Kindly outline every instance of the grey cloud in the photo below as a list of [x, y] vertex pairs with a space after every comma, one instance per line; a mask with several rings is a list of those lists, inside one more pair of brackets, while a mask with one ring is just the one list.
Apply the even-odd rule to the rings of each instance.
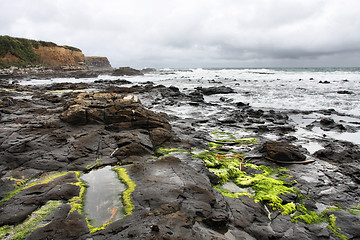
[[114, 66], [129, 65], [136, 67], [152, 66], [161, 67], [184, 67], [192, 64], [192, 67], [247, 64], [252, 65], [261, 65], [266, 64], [270, 66], [291, 62], [300, 66], [307, 64], [319, 65], [334, 64], [356, 65], [359, 61], [360, 39], [360, 2], [356, 0], [339, 1], [335, 0], [282, 0], [270, 1], [266, 0], [250, 1], [226, 0], [222, 1], [210, 0], [184, 1], [174, 0], [161, 0], [147, 1], [143, 0], [125, 1], [106, 0], [102, 1], [88, 0], [71, 1], [67, 0], [57, 1], [35, 0], [30, 3], [24, 0], [2, 0], [2, 7], [0, 11], [0, 34], [51, 41], [65, 45], [71, 45], [81, 48], [86, 55], [97, 55], [108, 56]]

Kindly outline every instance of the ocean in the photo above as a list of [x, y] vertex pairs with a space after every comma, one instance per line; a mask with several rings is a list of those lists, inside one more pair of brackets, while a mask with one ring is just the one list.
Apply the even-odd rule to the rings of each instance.
[[229, 101], [248, 103], [251, 107], [280, 110], [305, 110], [313, 111], [327, 109], [333, 109], [338, 112], [343, 114], [355, 116], [360, 116], [360, 68], [238, 68], [218, 69], [214, 68], [210, 69], [196, 68], [198, 69], [161, 69], [156, 72], [151, 73], [140, 76], [128, 76], [120, 77], [101, 75], [96, 78], [89, 78], [79, 79], [71, 78], [37, 79], [24, 81], [20, 84], [45, 84], [57, 82], [91, 82], [101, 79], [105, 80], [124, 79], [131, 81], [135, 84], [139, 83], [150, 82], [167, 86], [175, 86], [185, 93], [193, 91], [198, 87], [207, 87], [226, 86], [234, 89], [235, 93], [223, 95], [214, 95], [205, 97], [205, 100], [211, 102], [219, 102], [221, 97], [225, 98]]

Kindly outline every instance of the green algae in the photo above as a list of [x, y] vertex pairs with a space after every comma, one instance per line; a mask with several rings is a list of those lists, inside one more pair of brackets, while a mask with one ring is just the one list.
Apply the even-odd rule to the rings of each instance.
[[7, 237], [5, 238], [10, 240], [14, 239], [18, 240], [25, 239], [27, 235], [36, 229], [41, 227], [43, 226], [39, 226], [42, 220], [43, 220], [52, 212], [62, 204], [62, 202], [60, 201], [56, 201], [50, 200], [44, 205], [40, 208], [32, 213], [24, 222], [14, 227], [12, 226], [2, 226], [0, 229], [0, 238]]
[[96, 159], [96, 161], [94, 163], [90, 164], [85, 167], [87, 170], [90, 170], [94, 168], [98, 167], [105, 164], [104, 163], [101, 159]]
[[[72, 184], [80, 187], [80, 191], [78, 196], [75, 196], [69, 200], [68, 201], [71, 207], [69, 214], [75, 211], [77, 211], [81, 214], [84, 215], [84, 208], [83, 210], [84, 205], [84, 201], [87, 187], [89, 187], [87, 185], [84, 181], [80, 179], [81, 174], [80, 172], [76, 172], [76, 174], [78, 182], [76, 183], [72, 183]], [[87, 222], [90, 233], [94, 233], [100, 230], [106, 229], [105, 228], [105, 226], [109, 224], [111, 224], [110, 223], [102, 225], [101, 227], [96, 227], [92, 226], [89, 219], [87, 218], [85, 218], [86, 222]]]
[[[234, 182], [237, 186], [242, 187], [251, 188], [256, 193], [251, 197], [257, 202], [265, 202], [272, 206], [274, 210], [279, 210], [282, 214], [286, 215], [294, 212], [296, 208], [294, 203], [283, 204], [283, 200], [278, 195], [289, 193], [295, 193], [295, 190], [288, 186], [287, 185], [289, 184], [280, 179], [289, 176], [283, 173], [288, 170], [284, 168], [273, 169], [262, 165], [260, 166], [248, 163], [243, 166], [248, 167], [262, 171], [262, 174], [248, 174], [245, 172], [240, 170], [240, 165], [242, 160], [238, 157], [223, 158], [209, 151], [205, 151], [193, 156], [193, 157], [202, 159], [211, 172], [215, 173], [220, 179], [220, 184], [230, 181]], [[240, 195], [236, 193], [232, 194], [223, 190], [220, 191], [226, 196], [235, 197]]]
[[356, 215], [360, 215], [360, 202], [359, 205], [356, 207], [352, 207], [348, 209], [347, 210], [352, 213]]
[[341, 229], [336, 226], [336, 216], [332, 215], [329, 215], [329, 225], [326, 227], [336, 234], [339, 239], [344, 240], [350, 239], [349, 238], [339, 232]]
[[217, 143], [211, 142], [209, 143], [208, 144], [208, 145], [211, 151], [212, 150], [218, 150], [216, 149], [224, 146], [224, 144]]
[[243, 191], [239, 193], [235, 193], [231, 191], [223, 189], [222, 187], [221, 189], [221, 185], [217, 185], [213, 187], [215, 189], [221, 192], [223, 196], [224, 196], [232, 198], [238, 198], [242, 196], [246, 196], [250, 198], [253, 198], [253, 195], [250, 193]]
[[224, 139], [222, 140], [232, 141], [236, 140], [235, 136], [231, 133], [222, 131], [214, 131], [210, 133], [215, 136], [217, 138]]
[[[136, 185], [132, 179], [129, 176], [125, 168], [121, 167], [117, 167], [113, 169], [117, 174], [119, 179], [125, 184], [126, 184], [127, 188], [122, 194], [122, 200], [123, 202], [125, 215], [123, 216], [131, 215], [134, 208], [134, 206], [131, 200], [131, 194], [135, 189]], [[80, 187], [80, 191], [79, 195], [72, 198], [68, 202], [71, 206], [70, 213], [74, 211], [78, 211], [79, 213], [84, 215], [83, 209], [86, 190], [87, 186], [84, 181], [80, 180], [80, 173], [76, 172], [78, 180], [78, 183], [71, 183]], [[106, 226], [113, 222], [106, 223], [99, 227], [95, 227], [91, 225], [91, 220], [85, 217], [91, 234], [101, 230], [104, 230]]]
[[172, 148], [168, 149], [169, 148], [165, 148], [159, 147], [161, 148], [157, 148], [154, 154], [155, 157], [160, 157], [172, 155], [173, 153], [177, 153], [181, 152], [186, 153], [191, 153], [187, 150], [183, 149]]
[[125, 184], [127, 185], [127, 190], [125, 190], [122, 194], [124, 208], [125, 216], [130, 215], [131, 215], [133, 210], [135, 207], [132, 202], [131, 199], [131, 195], [132, 193], [135, 189], [136, 185], [134, 181], [130, 178], [125, 168], [119, 167], [114, 168], [114, 169], [118, 175], [119, 179]]
[[335, 204], [336, 206], [326, 209], [322, 212], [321, 213], [317, 213], [313, 211], [307, 210], [303, 203], [302, 205], [297, 205], [296, 208], [297, 212], [290, 218], [292, 218], [292, 222], [298, 222], [299, 220], [307, 224], [313, 224], [326, 223], [328, 224], [327, 228], [333, 232], [339, 239], [344, 240], [348, 239], [349, 238], [338, 231], [342, 230], [336, 226], [336, 216], [332, 214], [328, 216], [327, 212], [332, 211], [342, 211], [346, 210], [349, 211], [349, 209], [344, 209], [340, 206], [337, 204]]
[[[219, 131], [215, 131], [211, 133], [217, 138], [216, 142], [210, 142], [208, 145], [210, 150], [204, 151], [193, 155], [194, 158], [202, 159], [209, 170], [218, 176], [220, 180], [220, 184], [212, 187], [221, 192], [223, 196], [234, 198], [238, 198], [242, 196], [246, 196], [257, 202], [262, 202], [267, 210], [266, 205], [271, 206], [273, 210], [281, 212], [284, 215], [290, 215], [292, 222], [296, 222], [300, 221], [309, 224], [318, 224], [323, 223], [328, 224], [327, 228], [333, 232], [339, 239], [349, 239], [339, 231], [342, 230], [336, 226], [336, 216], [327, 214], [328, 211], [347, 211], [360, 216], [360, 204], [356, 207], [345, 209], [336, 204], [320, 213], [308, 210], [303, 201], [310, 198], [301, 194], [299, 190], [294, 186], [297, 182], [295, 180], [289, 181], [292, 177], [285, 172], [290, 171], [282, 167], [274, 169], [263, 165], [258, 165], [250, 163], [246, 163], [242, 165], [245, 168], [252, 168], [258, 170], [257, 173], [247, 173], [241, 170], [239, 166], [241, 163], [241, 159], [236, 157], [226, 157], [217, 155], [218, 149], [222, 147], [227, 143], [237, 143], [246, 145], [257, 144], [257, 138], [240, 139], [236, 139], [233, 134]], [[235, 183], [238, 187], [249, 189], [248, 191], [234, 192], [230, 191], [223, 188], [224, 183], [231, 182]], [[292, 202], [284, 204], [280, 196], [289, 193], [296, 194], [296, 203]], [[233, 152], [243, 158], [245, 157], [240, 153]], [[226, 156], [227, 152], [220, 152]]]
[[[309, 210], [302, 204], [292, 202], [284, 204], [282, 199], [278, 196], [288, 193], [293, 193], [297, 195], [299, 201], [307, 197], [302, 196], [296, 188], [291, 186], [293, 184], [283, 181], [283, 180], [292, 176], [285, 173], [289, 170], [282, 167], [274, 169], [263, 165], [256, 165], [251, 163], [247, 163], [242, 166], [262, 171], [262, 173], [256, 174], [248, 174], [242, 171], [237, 167], [240, 163], [240, 159], [235, 157], [224, 159], [209, 151], [205, 151], [193, 156], [193, 157], [202, 159], [211, 172], [215, 173], [220, 179], [220, 185], [214, 186], [215, 189], [221, 192], [223, 196], [234, 198], [238, 198], [241, 196], [246, 196], [253, 199], [256, 202], [260, 202], [271, 206], [274, 210], [278, 210], [283, 215], [291, 215], [292, 222], [296, 222], [301, 221], [307, 224], [313, 224], [326, 223], [328, 224], [327, 228], [330, 230], [342, 240], [349, 239], [338, 231], [342, 230], [336, 227], [336, 217], [333, 215], [328, 216], [325, 212], [332, 211], [342, 211], [343, 209], [337, 205], [331, 208], [326, 209], [320, 214]], [[228, 181], [232, 181], [238, 186], [244, 188], [250, 188], [254, 193], [243, 191], [239, 193], [235, 193], [224, 189], [220, 186]], [[347, 211], [358, 211], [359, 206], [350, 209]]]
[[258, 140], [257, 138], [243, 138], [237, 139], [232, 133], [220, 131], [214, 131], [211, 133], [215, 138], [217, 143], [230, 143], [228, 142], [234, 143], [246, 145], [255, 144], [257, 144]]
[[68, 201], [71, 207], [70, 213], [77, 210], [78, 212], [82, 214], [83, 212], [83, 208], [84, 198], [87, 186], [84, 181], [82, 181], [79, 177], [77, 183], [71, 183], [72, 185], [79, 186], [80, 188], [80, 190], [79, 195], [74, 197], [69, 200]]
[[63, 172], [61, 173], [57, 173], [49, 175], [35, 181], [31, 181], [27, 180], [27, 182], [22, 185], [17, 185], [14, 190], [11, 191], [5, 194], [0, 201], [0, 204], [7, 201], [17, 194], [24, 190], [36, 185], [42, 184], [46, 184], [53, 180], [57, 178], [65, 175], [69, 173], [70, 172]]

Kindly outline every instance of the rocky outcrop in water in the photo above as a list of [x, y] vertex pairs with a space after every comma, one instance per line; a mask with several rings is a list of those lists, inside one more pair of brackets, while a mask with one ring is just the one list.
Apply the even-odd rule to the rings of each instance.
[[85, 61], [86, 67], [90, 70], [108, 70], [112, 69], [112, 67], [107, 57], [96, 57], [92, 56], [92, 57], [87, 56], [85, 57]]
[[139, 75], [143, 75], [143, 73], [139, 70], [128, 67], [122, 67], [115, 69], [112, 74], [114, 76], [128, 76]]

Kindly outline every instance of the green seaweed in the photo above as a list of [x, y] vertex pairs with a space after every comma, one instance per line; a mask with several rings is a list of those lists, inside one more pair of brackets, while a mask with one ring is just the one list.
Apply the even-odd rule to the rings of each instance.
[[220, 131], [214, 131], [211, 133], [214, 137], [215, 136], [217, 144], [218, 143], [226, 143], [228, 142], [242, 144], [244, 145], [257, 144], [258, 139], [256, 138], [244, 138], [236, 139], [236, 138], [232, 133]]
[[[328, 223], [327, 228], [333, 232], [340, 239], [349, 239], [338, 231], [342, 230], [336, 226], [336, 217], [333, 215], [328, 215], [327, 212], [332, 211], [348, 211], [354, 214], [360, 215], [360, 204], [356, 207], [345, 209], [337, 204], [325, 210], [321, 213], [317, 213], [306, 208], [303, 201], [310, 198], [303, 194], [293, 185], [296, 184], [296, 180], [288, 181], [292, 177], [285, 172], [290, 171], [283, 167], [273, 169], [267, 166], [254, 164], [249, 162], [242, 165], [245, 168], [252, 168], [258, 170], [255, 174], [249, 174], [240, 170], [239, 166], [241, 163], [241, 158], [245, 157], [240, 153], [235, 153], [241, 157], [234, 157], [237, 155], [228, 155], [224, 152], [222, 157], [213, 152], [224, 145], [222, 143], [230, 142], [249, 145], [258, 143], [256, 138], [240, 139], [236, 140], [232, 134], [225, 132], [215, 131], [211, 133], [219, 138], [216, 143], [212, 142], [208, 143], [210, 151], [204, 151], [193, 155], [194, 158], [202, 159], [209, 170], [218, 176], [220, 180], [220, 184], [212, 187], [221, 192], [223, 196], [234, 198], [238, 198], [241, 196], [246, 196], [253, 199], [254, 201], [263, 203], [267, 210], [267, 205], [280, 212], [284, 215], [290, 215], [292, 222], [296, 222], [300, 221], [309, 224]], [[250, 189], [247, 191], [243, 191], [239, 193], [234, 193], [223, 188], [223, 184], [230, 181], [240, 187]], [[289, 193], [297, 194], [297, 203], [292, 202], [284, 204], [280, 196]]]
[[329, 229], [335, 234], [340, 238], [338, 239], [345, 240], [349, 239], [349, 238], [339, 232], [341, 229], [336, 226], [336, 215], [335, 217], [332, 213], [332, 215], [329, 215], [329, 225], [326, 227]]
[[221, 192], [223, 196], [229, 197], [232, 198], [239, 198], [241, 196], [246, 196], [250, 198], [253, 198], [253, 195], [250, 193], [243, 191], [239, 193], [234, 193], [228, 190], [223, 189], [221, 186], [222, 185], [217, 185], [213, 187], [215, 189]]
[[359, 205], [356, 207], [352, 207], [348, 209], [347, 210], [352, 213], [356, 215], [360, 215], [360, 202]]
[[240, 143], [245, 145], [256, 144], [257, 144], [258, 140], [257, 138], [243, 138], [235, 140], [235, 142]]
[[40, 184], [46, 184], [54, 179], [65, 175], [69, 173], [70, 172], [61, 172], [63, 173], [59, 173], [48, 175], [38, 180], [32, 182], [28, 180], [24, 185], [19, 185], [15, 187], [15, 189], [5, 194], [0, 201], [0, 204], [7, 201], [20, 192], [33, 186]]
[[215, 136], [217, 138], [219, 138], [230, 141], [232, 140], [232, 141], [236, 140], [235, 136], [232, 134], [228, 132], [220, 131], [214, 131], [210, 133]]
[[[246, 187], [254, 190], [255, 194], [252, 196], [256, 202], [265, 202], [272, 206], [274, 210], [279, 210], [285, 215], [294, 212], [296, 208], [294, 203], [283, 204], [283, 200], [278, 196], [287, 193], [295, 193], [295, 190], [287, 186], [287, 183], [280, 179], [281, 178], [288, 175], [283, 173], [288, 170], [284, 168], [279, 168], [274, 170], [266, 166], [260, 166], [248, 163], [243, 165], [246, 167], [250, 167], [262, 171], [262, 174], [258, 174], [250, 175], [245, 172], [240, 170], [241, 159], [238, 157], [233, 157], [223, 158], [209, 151], [205, 151], [193, 156], [195, 158], [199, 158], [203, 160], [210, 171], [217, 175], [220, 179], [220, 183], [222, 184], [229, 181], [232, 181], [240, 187]], [[222, 191], [225, 195], [234, 197], [239, 195], [235, 194], [233, 195], [227, 192]]]
[[83, 212], [83, 206], [86, 189], [88, 187], [84, 181], [79, 178], [79, 175], [78, 178], [78, 182], [76, 183], [69, 183], [80, 187], [80, 190], [79, 195], [74, 197], [69, 200], [68, 199], [68, 203], [71, 205], [71, 209], [69, 213], [70, 213], [76, 210], [80, 213], [82, 214]]
[[159, 147], [161, 148], [157, 148], [154, 154], [157, 157], [172, 155], [172, 153], [181, 152], [185, 153], [189, 153], [189, 151], [184, 149], [170, 148], [172, 149], [165, 148]]
[[85, 167], [88, 171], [89, 170], [93, 168], [98, 167], [104, 164], [104, 162], [100, 159], [96, 159], [96, 161], [94, 163], [90, 164]]
[[224, 144], [214, 143], [215, 142], [212, 142], [208, 143], [209, 148], [212, 150], [216, 150], [216, 149], [224, 146]]
[[40, 208], [32, 213], [24, 222], [14, 227], [10, 226], [2, 226], [0, 229], [0, 238], [7, 237], [5, 238], [10, 240], [13, 239], [20, 240], [25, 239], [27, 235], [36, 229], [40, 227], [39, 225], [43, 219], [44, 219], [52, 212], [63, 203], [60, 201], [56, 201], [50, 200], [44, 205]]
[[119, 167], [114, 168], [114, 169], [117, 173], [119, 178], [123, 183], [127, 185], [127, 189], [124, 191], [122, 195], [124, 208], [125, 216], [130, 215], [131, 215], [133, 210], [135, 207], [132, 202], [131, 199], [131, 195], [132, 193], [135, 189], [136, 185], [134, 181], [130, 178], [125, 168]]

